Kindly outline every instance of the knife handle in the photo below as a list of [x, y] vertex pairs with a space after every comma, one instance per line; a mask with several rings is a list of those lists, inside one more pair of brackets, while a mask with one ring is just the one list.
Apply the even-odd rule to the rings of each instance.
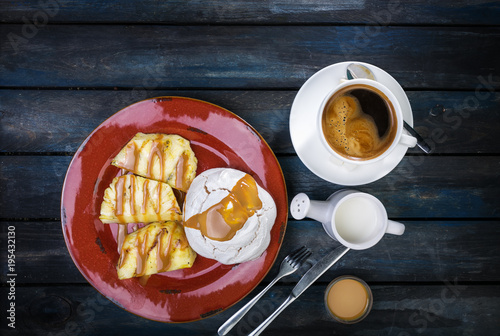
[[296, 297], [292, 295], [291, 295], [287, 297], [287, 298], [271, 315], [254, 330], [247, 336], [255, 336], [260, 335], [263, 330], [283, 311], [286, 307], [296, 299]]
[[223, 324], [218, 330], [218, 335], [223, 336], [227, 334], [243, 317], [254, 305], [281, 277], [276, 277], [268, 286], [257, 295], [236, 313]]
[[427, 154], [431, 154], [432, 149], [428, 143], [423, 139], [421, 135], [417, 132], [405, 121], [404, 122], [404, 128], [413, 136], [417, 139], [417, 146]]

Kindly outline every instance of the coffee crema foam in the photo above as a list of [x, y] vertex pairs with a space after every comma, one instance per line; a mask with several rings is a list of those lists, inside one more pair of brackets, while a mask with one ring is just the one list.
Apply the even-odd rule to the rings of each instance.
[[[337, 153], [348, 158], [357, 159], [371, 159], [383, 153], [390, 145], [392, 140], [391, 137], [393, 132], [384, 132], [381, 136], [373, 117], [363, 111], [362, 106], [358, 98], [352, 95], [348, 92], [339, 94], [333, 97], [327, 104], [323, 113], [322, 122], [323, 131], [325, 138], [329, 144]], [[387, 113], [391, 113], [388, 108]]]

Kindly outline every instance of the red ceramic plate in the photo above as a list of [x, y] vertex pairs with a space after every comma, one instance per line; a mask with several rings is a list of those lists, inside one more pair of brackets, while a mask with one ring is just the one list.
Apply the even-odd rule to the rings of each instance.
[[[262, 280], [273, 264], [280, 248], [287, 222], [287, 196], [283, 174], [275, 156], [261, 136], [248, 124], [236, 115], [216, 105], [193, 99], [177, 97], [161, 97], [136, 103], [118, 112], [104, 122], [85, 140], [76, 153], [69, 167], [65, 180], [62, 193], [61, 213], [63, 233], [70, 254], [82, 274], [101, 294], [128, 311], [149, 319], [165, 322], [186, 322], [205, 318], [226, 309], [244, 297]], [[142, 286], [136, 278], [119, 281], [115, 267], [119, 257], [116, 240], [116, 224], [103, 225], [98, 218], [104, 191], [120, 170], [109, 163], [120, 150], [137, 132], [178, 134], [191, 141], [192, 148], [198, 159], [198, 173], [217, 167], [230, 167], [250, 173], [261, 186], [270, 192], [276, 203], [278, 216], [271, 232], [271, 244], [259, 259], [237, 265], [226, 265], [198, 256], [192, 268], [152, 275], [146, 286]]]

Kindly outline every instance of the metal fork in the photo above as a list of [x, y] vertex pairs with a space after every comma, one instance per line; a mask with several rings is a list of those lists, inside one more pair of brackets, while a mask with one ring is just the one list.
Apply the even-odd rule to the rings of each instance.
[[241, 319], [253, 306], [275, 283], [282, 278], [293, 273], [300, 268], [302, 264], [311, 254], [310, 250], [303, 246], [302, 247], [294, 251], [287, 256], [285, 258], [282, 262], [277, 276], [272, 280], [266, 288], [265, 288], [257, 295], [243, 307], [230, 318], [218, 329], [218, 335], [221, 336], [226, 335]]

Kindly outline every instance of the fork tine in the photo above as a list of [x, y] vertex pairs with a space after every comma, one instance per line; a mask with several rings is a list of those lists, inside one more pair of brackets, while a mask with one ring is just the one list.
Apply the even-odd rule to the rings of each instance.
[[292, 261], [294, 259], [304, 251], [305, 251], [309, 250], [304, 246], [301, 247], [292, 252], [289, 256]]
[[300, 261], [301, 263], [305, 261], [305, 260], [311, 256], [312, 252], [308, 250], [305, 256], [302, 257]]
[[304, 255], [308, 253], [308, 252], [307, 248], [306, 250], [301, 251], [299, 254], [294, 257], [294, 260], [298, 260], [302, 258]]
[[310, 256], [311, 252], [307, 249], [303, 251], [292, 260], [292, 266], [300, 265], [306, 258]]
[[293, 260], [297, 254], [299, 254], [303, 247], [302, 248], [292, 251], [292, 253], [288, 254], [285, 258], [286, 261], [289, 262]]
[[241, 319], [253, 306], [267, 291], [270, 287], [280, 279], [284, 277], [293, 273], [299, 269], [301, 262], [311, 254], [310, 250], [303, 246], [293, 251], [285, 257], [281, 263], [277, 276], [269, 283], [267, 287], [262, 290], [258, 295], [251, 300], [237, 312], [224, 323], [218, 330], [218, 335], [225, 335], [238, 323]]

